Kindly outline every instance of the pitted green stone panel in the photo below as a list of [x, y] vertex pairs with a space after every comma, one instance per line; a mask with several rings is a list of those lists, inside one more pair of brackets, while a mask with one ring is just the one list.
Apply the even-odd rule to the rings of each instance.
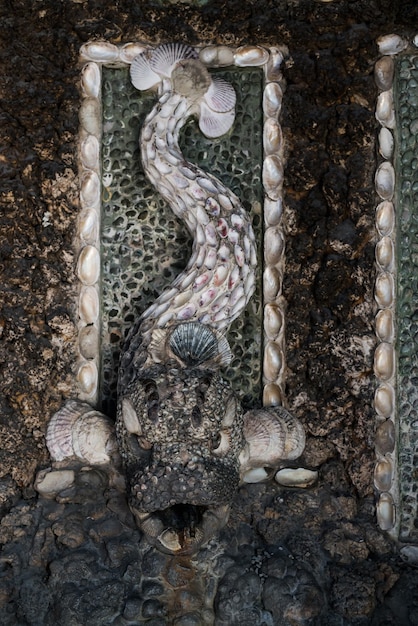
[[[102, 323], [101, 346], [101, 386], [102, 410], [114, 415], [118, 362], [123, 341], [134, 320], [142, 313], [185, 267], [191, 252], [191, 237], [187, 230], [157, 193], [145, 177], [141, 164], [139, 135], [145, 117], [156, 101], [155, 94], [139, 92], [130, 84], [128, 68], [103, 68], [103, 125], [102, 158], [103, 201], [102, 220]], [[247, 406], [258, 404], [261, 393], [261, 350], [262, 298], [261, 290], [262, 236], [262, 112], [263, 76], [261, 69], [231, 69], [216, 72], [232, 83], [237, 93], [236, 121], [230, 134], [214, 140], [204, 138], [194, 120], [190, 120], [182, 131], [181, 148], [186, 158], [222, 180], [240, 199], [251, 216], [258, 243], [259, 261], [256, 292], [243, 315], [232, 325], [228, 335], [234, 360], [224, 375], [229, 378]]]
[[399, 470], [401, 506], [400, 515], [400, 532], [399, 536], [402, 541], [418, 541], [418, 55], [399, 57], [396, 68], [397, 134], [398, 149], [397, 154], [398, 222], [397, 226], [398, 270], [398, 301], [397, 305], [398, 329], [398, 406], [399, 428]]

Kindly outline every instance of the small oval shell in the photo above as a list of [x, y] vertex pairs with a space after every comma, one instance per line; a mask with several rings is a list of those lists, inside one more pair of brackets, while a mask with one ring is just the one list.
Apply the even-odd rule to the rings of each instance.
[[80, 49], [80, 55], [85, 58], [93, 61], [102, 62], [108, 62], [117, 61], [119, 55], [119, 51], [116, 45], [112, 44], [108, 42], [91, 42], [83, 45]]
[[283, 398], [281, 388], [275, 383], [268, 383], [263, 390], [263, 404], [265, 407], [281, 405]]
[[394, 62], [392, 56], [382, 56], [376, 63], [374, 72], [376, 85], [380, 90], [385, 91], [389, 90], [392, 86], [394, 73]]
[[287, 48], [283, 48], [283, 50], [276, 48], [270, 48], [270, 52], [269, 59], [267, 66], [266, 77], [268, 81], [278, 81], [282, 79], [282, 67], [285, 56], [289, 54]]
[[98, 376], [97, 367], [93, 361], [89, 361], [84, 363], [79, 367], [76, 378], [80, 386], [82, 391], [88, 395], [92, 395], [96, 392], [97, 388]]
[[381, 309], [389, 308], [393, 303], [394, 299], [394, 280], [392, 274], [385, 272], [380, 272], [376, 279], [375, 290], [375, 299], [378, 305]]
[[282, 257], [284, 251], [285, 243], [283, 235], [280, 229], [276, 227], [271, 227], [266, 229], [264, 237], [264, 246], [265, 260], [267, 264], [272, 265], [277, 263]]
[[273, 118], [266, 119], [264, 126], [263, 135], [263, 143], [265, 154], [268, 155], [276, 154], [281, 148], [283, 139], [282, 134], [281, 128], [277, 120]]
[[234, 63], [234, 50], [225, 46], [209, 46], [202, 49], [199, 54], [200, 61], [206, 65], [213, 67], [219, 67], [233, 65]]
[[279, 157], [272, 155], [274, 156], [269, 156], [264, 159], [262, 176], [264, 189], [268, 197], [273, 200], [277, 200], [281, 196], [283, 181], [283, 165], [282, 161]]
[[315, 484], [318, 479], [318, 472], [304, 468], [285, 468], [276, 472], [275, 478], [276, 482], [282, 486], [287, 487], [307, 488]]
[[96, 210], [92, 209], [86, 209], [81, 212], [78, 225], [79, 235], [82, 241], [86, 243], [92, 243], [96, 241], [98, 234], [98, 218]]
[[385, 55], [393, 55], [397, 54], [402, 51], [408, 46], [407, 41], [403, 40], [399, 35], [393, 34], [390, 34], [379, 37], [377, 40], [377, 44], [379, 49], [380, 54]]
[[86, 132], [93, 135], [99, 139], [101, 132], [101, 108], [98, 99], [89, 97], [91, 98], [85, 98], [82, 102], [79, 113], [79, 117], [80, 123]]
[[382, 459], [376, 463], [374, 473], [374, 483], [376, 488], [381, 491], [386, 491], [390, 489], [392, 482], [393, 476], [393, 472], [392, 465], [390, 461], [386, 459]]
[[389, 418], [382, 423], [378, 427], [376, 431], [375, 443], [378, 453], [384, 455], [393, 452], [395, 448], [396, 438], [394, 423]]
[[119, 57], [121, 61], [128, 64], [132, 63], [133, 59], [138, 55], [146, 51], [146, 47], [137, 43], [131, 43], [133, 42], [125, 44], [120, 50], [119, 53]]
[[391, 129], [395, 128], [395, 119], [392, 90], [388, 90], [379, 94], [377, 99], [376, 110], [375, 116], [381, 125]]
[[80, 295], [79, 304], [79, 314], [81, 319], [87, 324], [91, 324], [96, 322], [98, 318], [99, 312], [99, 299], [97, 290], [93, 287], [84, 287], [81, 291]]
[[382, 342], [377, 346], [374, 357], [374, 370], [375, 374], [380, 380], [385, 381], [389, 380], [393, 376], [394, 372], [394, 366], [395, 362], [394, 353], [394, 349], [392, 345], [386, 342]]
[[276, 200], [271, 200], [270, 198], [266, 198], [264, 204], [264, 218], [266, 226], [274, 226], [279, 224], [281, 220], [283, 213], [283, 203], [281, 197]]
[[392, 269], [394, 262], [394, 250], [393, 241], [388, 237], [384, 237], [377, 243], [375, 252], [376, 256], [376, 260], [378, 264], [382, 269], [387, 270]]
[[283, 95], [283, 90], [277, 82], [272, 82], [267, 84], [264, 90], [263, 97], [263, 109], [264, 113], [267, 118], [272, 117], [277, 117], [280, 112], [282, 103]]
[[376, 225], [380, 235], [382, 236], [386, 236], [392, 233], [394, 227], [395, 221], [395, 213], [393, 203], [389, 201], [384, 201], [378, 205], [376, 212]]
[[77, 266], [77, 274], [81, 282], [85, 285], [92, 285], [97, 282], [100, 274], [100, 255], [97, 249], [91, 245], [87, 245], [82, 250], [79, 256]]
[[379, 153], [386, 159], [391, 159], [393, 155], [394, 145], [394, 140], [392, 132], [386, 127], [382, 127], [379, 134]]
[[42, 495], [48, 497], [54, 496], [64, 490], [69, 488], [74, 484], [75, 476], [75, 472], [72, 470], [66, 470], [50, 471], [47, 469], [39, 472], [35, 481], [35, 489]]
[[390, 309], [386, 309], [379, 311], [376, 317], [376, 333], [378, 337], [381, 341], [388, 342], [392, 342], [394, 338], [394, 327], [393, 314]]
[[278, 306], [273, 304], [267, 304], [264, 309], [264, 329], [268, 338], [273, 339], [277, 337], [277, 336], [283, 328], [283, 316], [282, 312]]
[[375, 176], [375, 180], [376, 190], [379, 196], [384, 200], [391, 200], [393, 196], [394, 192], [395, 184], [395, 174], [394, 169], [391, 163], [385, 160], [378, 168]]
[[97, 328], [93, 325], [89, 325], [82, 328], [79, 334], [79, 345], [80, 351], [83, 357], [87, 359], [92, 359], [99, 355], [99, 339], [98, 332]]
[[85, 65], [82, 70], [81, 75], [81, 84], [85, 95], [91, 97], [98, 98], [100, 94], [101, 84], [101, 74], [99, 66], [95, 62], [90, 62]]
[[84, 140], [81, 145], [80, 151], [81, 161], [84, 167], [91, 169], [97, 169], [99, 164], [99, 143], [97, 139], [94, 135], [88, 135]]
[[100, 181], [98, 175], [93, 171], [87, 171], [83, 176], [81, 182], [81, 188], [80, 197], [82, 205], [85, 208], [94, 207], [98, 205], [100, 201]]
[[395, 507], [392, 496], [386, 492], [380, 495], [377, 506], [377, 518], [379, 526], [383, 530], [389, 530], [394, 527], [396, 518]]
[[379, 415], [385, 418], [389, 418], [392, 414], [394, 409], [395, 397], [394, 389], [391, 385], [387, 384], [381, 384], [376, 390], [375, 394], [374, 403], [375, 409]]
[[263, 276], [263, 290], [265, 299], [267, 303], [270, 302], [275, 301], [278, 295], [280, 294], [282, 285], [282, 278], [280, 273], [278, 269], [274, 267], [269, 267], [265, 269]]
[[267, 50], [258, 46], [241, 46], [235, 51], [234, 57], [235, 65], [242, 67], [254, 66], [258, 66], [262, 65], [267, 62], [269, 58], [269, 54]]
[[269, 341], [266, 346], [264, 351], [263, 370], [264, 375], [268, 381], [274, 382], [277, 378], [279, 374], [283, 364], [283, 355], [280, 349], [276, 343]]
[[262, 482], [268, 479], [269, 475], [266, 470], [262, 467], [258, 467], [245, 472], [242, 478], [243, 482], [253, 484]]

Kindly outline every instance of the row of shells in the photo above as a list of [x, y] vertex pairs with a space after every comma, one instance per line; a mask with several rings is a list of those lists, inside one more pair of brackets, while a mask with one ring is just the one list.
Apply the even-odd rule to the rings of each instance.
[[[101, 69], [102, 65], [120, 67], [131, 63], [133, 58], [151, 46], [134, 42], [120, 46], [101, 41], [85, 43], [80, 49], [80, 59], [83, 64], [81, 72], [82, 103], [80, 113], [80, 174], [81, 186], [80, 195], [81, 211], [78, 230], [78, 242], [79, 252], [77, 272], [80, 283], [79, 318], [79, 346], [80, 360], [77, 370], [77, 378], [80, 389], [79, 398], [93, 402], [97, 401], [98, 387], [99, 334], [100, 226], [100, 198], [101, 194], [100, 171], [101, 105]], [[286, 48], [279, 47], [267, 49], [260, 46], [242, 46], [236, 49], [221, 45], [204, 47], [199, 50], [199, 59], [209, 67], [263, 67], [266, 82], [263, 97], [264, 127], [263, 139], [264, 153], [263, 172], [265, 233], [264, 237], [265, 269], [263, 278], [265, 347], [263, 360], [264, 392], [264, 405], [281, 404], [283, 399], [284, 346], [284, 308], [281, 294], [284, 257], [284, 237], [281, 225], [282, 211], [282, 189], [283, 181], [282, 134], [279, 122], [283, 94], [282, 63], [288, 53]]]
[[395, 55], [404, 50], [408, 45], [406, 41], [397, 35], [392, 34], [380, 37], [377, 42], [380, 54], [374, 69], [375, 81], [379, 91], [375, 114], [380, 126], [378, 141], [379, 154], [382, 159], [376, 170], [375, 179], [375, 188], [380, 200], [377, 206], [375, 216], [378, 239], [375, 250], [376, 270], [375, 291], [374, 295], [378, 310], [375, 320], [375, 326], [377, 345], [374, 356], [374, 371], [377, 381], [374, 402], [377, 423], [375, 444], [376, 460], [374, 471], [374, 485], [377, 492], [377, 520], [380, 528], [395, 536], [397, 525], [397, 504], [398, 496], [397, 473], [395, 380], [396, 376], [395, 337], [395, 302], [396, 292], [395, 269], [395, 210], [394, 205], [395, 183], [395, 171], [393, 166], [394, 152], [394, 131], [396, 123], [393, 93], [393, 83], [395, 68]]

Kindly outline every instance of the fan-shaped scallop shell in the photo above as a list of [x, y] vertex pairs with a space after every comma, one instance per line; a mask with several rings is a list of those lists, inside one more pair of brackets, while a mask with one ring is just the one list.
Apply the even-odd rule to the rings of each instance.
[[130, 75], [132, 83], [137, 90], [147, 90], [157, 85], [161, 81], [161, 77], [153, 70], [150, 64], [150, 53], [147, 51], [136, 56], [132, 61], [130, 68]]
[[175, 43], [170, 43], [168, 44], [163, 44], [154, 49], [151, 55], [150, 62], [150, 66], [153, 71], [162, 76], [170, 78], [173, 66], [180, 61], [186, 59], [197, 59], [198, 56], [195, 50], [188, 45]]
[[192, 322], [177, 325], [170, 334], [168, 342], [171, 350], [186, 366], [194, 366], [209, 362], [215, 359], [219, 358], [224, 365], [226, 359], [228, 363], [230, 359], [229, 347], [225, 338], [219, 337], [206, 325], [196, 322]]
[[214, 77], [204, 97], [207, 104], [213, 111], [223, 113], [227, 112], [234, 108], [236, 103], [236, 94], [234, 89], [230, 83], [220, 78]]
[[211, 138], [215, 138], [227, 133], [231, 129], [235, 119], [235, 110], [233, 109], [224, 113], [219, 113], [212, 110], [202, 100], [200, 107], [199, 128], [206, 137]]

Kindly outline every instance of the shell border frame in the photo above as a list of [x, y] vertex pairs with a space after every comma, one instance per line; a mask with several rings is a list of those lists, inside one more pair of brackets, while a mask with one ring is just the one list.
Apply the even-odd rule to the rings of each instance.
[[[101, 201], [101, 173], [100, 148], [102, 128], [101, 84], [103, 67], [127, 67], [135, 56], [146, 50], [155, 47], [147, 43], [133, 42], [118, 46], [105, 41], [91, 41], [80, 48], [81, 86], [80, 125], [78, 147], [78, 158], [80, 189], [80, 207], [75, 244], [77, 258], [78, 296], [77, 316], [78, 342], [78, 354], [76, 366], [77, 398], [96, 406], [99, 400], [100, 326], [100, 278], [101, 268], [100, 245]], [[263, 107], [263, 149], [262, 180], [264, 195], [263, 217], [264, 223], [263, 260], [263, 283], [262, 287], [263, 321], [262, 377], [264, 406], [281, 405], [284, 401], [285, 354], [285, 303], [282, 292], [285, 241], [284, 237], [282, 196], [284, 161], [282, 136], [279, 120], [284, 89], [282, 63], [289, 54], [286, 46], [266, 47], [246, 45], [236, 48], [220, 45], [195, 47], [201, 61], [208, 67], [260, 67], [264, 72]]]

